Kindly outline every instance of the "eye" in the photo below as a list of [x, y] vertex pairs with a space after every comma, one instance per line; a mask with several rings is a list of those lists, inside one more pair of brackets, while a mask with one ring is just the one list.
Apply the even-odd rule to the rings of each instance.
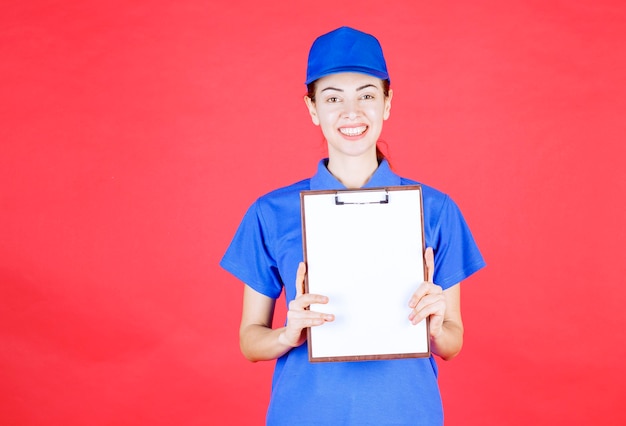
[[330, 103], [335, 103], [339, 102], [339, 98], [334, 96], [327, 98], [327, 102]]
[[364, 94], [362, 97], [363, 100], [369, 100], [374, 99], [374, 96], [370, 94]]

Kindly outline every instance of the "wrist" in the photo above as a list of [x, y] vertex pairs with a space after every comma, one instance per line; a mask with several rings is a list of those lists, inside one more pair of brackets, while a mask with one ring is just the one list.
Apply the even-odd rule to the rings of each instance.
[[283, 328], [278, 335], [278, 342], [283, 346], [290, 348], [296, 347], [297, 345], [292, 344], [287, 337], [286, 328]]

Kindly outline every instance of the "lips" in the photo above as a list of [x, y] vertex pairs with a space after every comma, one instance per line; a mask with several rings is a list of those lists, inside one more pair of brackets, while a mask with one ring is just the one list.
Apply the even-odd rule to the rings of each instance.
[[367, 129], [367, 126], [359, 126], [357, 127], [343, 127], [339, 128], [339, 132], [346, 136], [353, 137], [362, 135]]

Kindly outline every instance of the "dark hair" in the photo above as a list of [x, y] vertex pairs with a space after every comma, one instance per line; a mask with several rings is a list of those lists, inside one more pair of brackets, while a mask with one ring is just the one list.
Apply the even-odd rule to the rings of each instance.
[[[315, 95], [317, 83], [318, 80], [315, 80], [307, 85], [307, 92], [306, 96], [311, 99], [311, 102], [315, 103]], [[376, 146], [376, 153], [377, 159], [379, 163], [384, 159], [386, 159], [386, 155], [382, 151], [378, 145], [382, 142], [379, 140]], [[382, 86], [385, 97], [389, 96], [390, 85], [390, 81], [387, 79], [382, 80]]]

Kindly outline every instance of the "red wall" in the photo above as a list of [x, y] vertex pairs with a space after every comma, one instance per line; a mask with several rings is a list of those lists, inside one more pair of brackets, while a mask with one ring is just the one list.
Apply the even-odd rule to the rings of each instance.
[[262, 193], [311, 175], [324, 151], [320, 131], [311, 124], [302, 101], [306, 54], [314, 37], [345, 23], [376, 34], [385, 47], [395, 92], [391, 117], [383, 133], [396, 171], [447, 192], [460, 204], [489, 265], [462, 285], [466, 343], [459, 358], [441, 364], [441, 383], [448, 425], [622, 424], [626, 423], [625, 256], [626, 178], [623, 149], [626, 133], [626, 3], [619, 1], [516, 1], [430, 2], [318, 1], [303, 8], [298, 2], [117, 1], [34, 1], [3, 4], [0, 23], [0, 423], [10, 425], [139, 425], [262, 424], [268, 396], [272, 363], [250, 364], [239, 354], [237, 336], [242, 286], [217, 265], [247, 206]]

